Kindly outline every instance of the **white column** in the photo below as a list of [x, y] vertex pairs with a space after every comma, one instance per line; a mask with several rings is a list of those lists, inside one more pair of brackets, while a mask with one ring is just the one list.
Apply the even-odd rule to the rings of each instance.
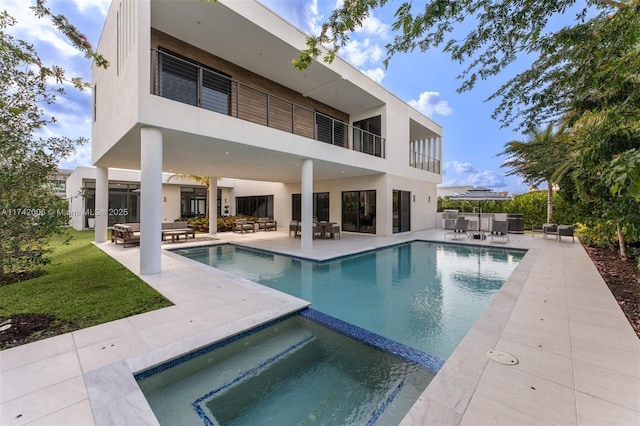
[[313, 245], [313, 189], [313, 161], [310, 159], [305, 159], [302, 161], [301, 176], [301, 217], [302, 225], [301, 248], [304, 249], [310, 249]]
[[208, 196], [209, 204], [209, 234], [215, 235], [217, 232], [217, 177], [210, 176], [209, 179], [210, 183]]
[[140, 275], [158, 274], [161, 270], [161, 234], [162, 212], [162, 162], [163, 140], [162, 132], [158, 129], [149, 127], [143, 127], [140, 134], [141, 138], [141, 163], [140, 216]]
[[96, 167], [96, 179], [95, 204], [95, 216], [94, 239], [95, 243], [104, 243], [107, 239], [108, 215], [108, 168], [104, 167]]

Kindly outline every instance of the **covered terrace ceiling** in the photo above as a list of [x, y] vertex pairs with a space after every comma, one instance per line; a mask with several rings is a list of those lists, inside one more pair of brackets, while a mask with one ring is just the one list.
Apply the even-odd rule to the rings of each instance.
[[[163, 172], [231, 178], [290, 183], [301, 182], [301, 157], [297, 155], [245, 145], [214, 138], [163, 129]], [[108, 167], [140, 170], [140, 129], [137, 125], [107, 153], [100, 160], [96, 165], [108, 165]], [[315, 180], [321, 180], [380, 174], [379, 171], [372, 170], [316, 159], [313, 166]], [[341, 147], [327, 145], [327, 149], [336, 150], [336, 158], [341, 158], [345, 155], [367, 155], [354, 152]]]

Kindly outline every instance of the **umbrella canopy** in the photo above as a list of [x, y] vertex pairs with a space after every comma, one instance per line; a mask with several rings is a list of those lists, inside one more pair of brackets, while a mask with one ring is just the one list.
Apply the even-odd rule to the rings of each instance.
[[482, 187], [474, 187], [462, 193], [451, 196], [449, 200], [474, 201], [478, 201], [479, 210], [478, 213], [478, 232], [480, 229], [481, 207], [481, 201], [508, 201], [512, 199], [512, 197], [504, 194], [498, 193], [490, 189]]

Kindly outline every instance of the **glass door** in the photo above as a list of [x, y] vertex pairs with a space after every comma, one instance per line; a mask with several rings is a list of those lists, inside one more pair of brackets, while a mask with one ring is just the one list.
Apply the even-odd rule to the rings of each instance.
[[345, 231], [367, 233], [376, 233], [376, 190], [369, 190], [367, 191], [348, 191], [342, 193], [342, 230]]

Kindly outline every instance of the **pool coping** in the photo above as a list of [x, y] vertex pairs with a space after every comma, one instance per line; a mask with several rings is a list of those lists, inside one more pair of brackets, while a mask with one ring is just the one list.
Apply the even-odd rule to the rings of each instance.
[[[640, 371], [636, 368], [640, 354], [640, 342], [580, 243], [560, 242], [523, 235], [513, 235], [502, 247], [528, 249], [527, 253], [484, 312], [404, 419], [402, 424], [463, 424], [637, 424], [640, 420]], [[163, 273], [140, 278], [175, 302], [175, 306], [85, 329], [0, 352], [0, 381], [2, 385], [0, 419], [1, 424], [158, 424], [133, 377], [133, 373], [193, 349], [308, 306], [306, 302], [236, 277], [210, 273], [210, 269], [176, 259], [163, 249]], [[390, 237], [358, 238], [345, 234], [340, 242], [314, 242], [315, 251], [305, 252], [284, 234], [270, 233], [267, 240], [260, 235], [226, 236], [220, 240], [237, 242], [259, 248], [279, 246], [278, 253], [296, 252], [313, 253], [353, 252], [354, 247], [377, 247], [418, 239], [442, 242], [445, 234], [441, 228]], [[202, 325], [202, 306], [230, 293], [207, 293], [205, 284], [224, 288], [226, 282], [241, 286], [249, 297], [232, 301], [243, 314], [226, 323], [207, 328]], [[124, 249], [106, 243], [96, 245], [134, 273], [139, 274], [139, 251], [134, 248]], [[515, 366], [502, 366], [488, 360], [486, 352], [493, 349], [514, 353], [521, 362]], [[486, 241], [464, 243], [490, 246]], [[186, 301], [185, 291], [197, 297]], [[210, 315], [224, 306], [204, 312]], [[163, 333], [151, 333], [165, 326]], [[168, 339], [160, 345], [159, 338]], [[261, 309], [250, 310], [255, 305]]]

